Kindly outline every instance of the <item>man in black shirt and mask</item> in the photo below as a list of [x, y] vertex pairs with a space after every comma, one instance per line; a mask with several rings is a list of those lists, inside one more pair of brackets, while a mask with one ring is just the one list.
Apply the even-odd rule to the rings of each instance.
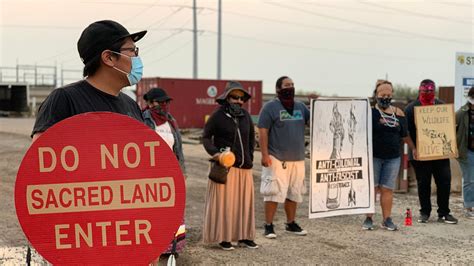
[[119, 23], [109, 20], [93, 22], [83, 31], [78, 41], [77, 46], [80, 57], [84, 64], [83, 75], [85, 79], [54, 90], [40, 106], [37, 118], [31, 135], [34, 141], [45, 131], [50, 127], [66, 118], [79, 114], [88, 112], [107, 111], [127, 115], [138, 120], [143, 121], [140, 108], [133, 99], [121, 92], [122, 88], [137, 84], [143, 74], [143, 65], [138, 55], [139, 49], [134, 44], [143, 37], [147, 31], [142, 31], [131, 34]]

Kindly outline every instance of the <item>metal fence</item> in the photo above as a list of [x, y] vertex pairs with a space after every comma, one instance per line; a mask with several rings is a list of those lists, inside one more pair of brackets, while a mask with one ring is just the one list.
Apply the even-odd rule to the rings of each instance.
[[64, 69], [56, 66], [38, 65], [23, 65], [17, 64], [15, 67], [0, 66], [0, 83], [25, 83], [31, 86], [51, 86], [55, 88], [82, 78], [82, 71], [75, 69]]

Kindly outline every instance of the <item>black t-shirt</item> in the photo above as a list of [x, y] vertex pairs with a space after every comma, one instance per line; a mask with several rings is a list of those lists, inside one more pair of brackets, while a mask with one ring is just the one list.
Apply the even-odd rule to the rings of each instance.
[[76, 82], [54, 90], [40, 106], [33, 130], [32, 136], [36, 133], [45, 131], [50, 127], [66, 118], [79, 114], [89, 112], [105, 111], [123, 114], [143, 122], [142, 113], [136, 102], [128, 96], [121, 92], [116, 96], [111, 95], [97, 89], [84, 80]]
[[[396, 116], [392, 120], [389, 116], [384, 120], [380, 113], [378, 109], [372, 107], [372, 125], [373, 153], [373, 157], [384, 159], [391, 159], [399, 157], [401, 154], [400, 143], [401, 145], [401, 139], [407, 136], [407, 124], [405, 116]], [[393, 126], [393, 127], [388, 126], [387, 122]], [[386, 115], [390, 116], [389, 114]]]

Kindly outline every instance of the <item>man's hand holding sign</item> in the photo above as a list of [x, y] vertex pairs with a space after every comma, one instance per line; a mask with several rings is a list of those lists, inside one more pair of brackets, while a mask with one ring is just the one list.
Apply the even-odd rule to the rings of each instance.
[[118, 263], [147, 264], [160, 255], [167, 247], [182, 221], [185, 203], [185, 188], [184, 179], [175, 156], [158, 135], [141, 123], [124, 115], [102, 112], [76, 115], [53, 126], [34, 142], [24, 157], [18, 173], [15, 190], [15, 199], [17, 214], [22, 228], [32, 245], [52, 264], [90, 263]]

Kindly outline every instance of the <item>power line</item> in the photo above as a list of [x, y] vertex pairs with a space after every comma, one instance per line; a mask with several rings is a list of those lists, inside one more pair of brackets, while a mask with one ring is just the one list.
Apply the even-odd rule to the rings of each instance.
[[145, 7], [141, 10], [131, 17], [130, 17], [123, 22], [126, 23], [127, 23], [136, 18], [140, 15], [147, 11], [148, 11], [152, 8], [157, 4], [159, 0], [155, 0], [154, 3], [149, 5]]
[[[357, 8], [353, 7], [341, 6], [326, 4], [319, 3], [313, 2], [301, 2], [304, 4], [317, 6], [329, 8], [344, 10], [362, 12], [369, 13], [373, 13], [374, 11], [375, 10], [369, 9]], [[394, 12], [378, 12], [381, 13], [390, 14]]]
[[466, 3], [452, 2], [433, 2], [437, 4], [452, 6], [457, 7], [468, 7], [472, 8], [473, 6], [472, 1], [471, 4]]
[[[160, 44], [185, 31], [185, 29], [177, 29], [176, 32], [174, 32], [167, 36], [157, 41], [151, 43], [144, 46], [143, 45], [143, 49], [146, 49], [147, 47], [156, 46], [159, 44]], [[148, 49], [150, 50], [147, 50], [140, 54], [142, 54], [143, 55], [148, 53], [153, 49]]]
[[422, 38], [454, 43], [467, 44], [472, 45], [472, 41], [452, 39], [450, 38], [444, 38], [428, 35], [421, 33], [417, 33], [405, 31], [394, 28], [386, 27], [362, 22], [344, 18], [342, 18], [325, 14], [315, 12], [307, 10], [285, 5], [280, 4], [276, 3], [264, 2], [267, 4], [276, 6], [282, 8], [298, 11], [312, 15], [325, 18], [357, 25], [360, 25], [366, 27], [379, 29], [387, 31], [400, 33], [411, 36]]
[[429, 13], [422, 13], [416, 12], [409, 10], [391, 7], [371, 2], [358, 1], [358, 3], [365, 5], [372, 6], [382, 9], [386, 10], [390, 10], [407, 15], [418, 17], [435, 19], [449, 22], [453, 22], [473, 25], [472, 21], [468, 21], [460, 19], [441, 16], [434, 15]]
[[[375, 54], [354, 52], [352, 51], [334, 49], [321, 47], [315, 47], [304, 45], [287, 43], [276, 41], [267, 40], [251, 37], [233, 34], [222, 34], [225, 36], [241, 39], [254, 41], [264, 43], [271, 44], [284, 47], [293, 48], [297, 48], [309, 50], [329, 52], [330, 53], [343, 54], [357, 56], [366, 57], [389, 58], [398, 60], [421, 61], [419, 60], [430, 61], [437, 61], [432, 58], [421, 58], [401, 56], [391, 55], [379, 55]], [[214, 31], [205, 30], [205, 32], [209, 33], [218, 34]]]
[[275, 19], [251, 15], [230, 11], [225, 11], [224, 14], [229, 14], [237, 16], [245, 17], [259, 20], [271, 22], [274, 22], [286, 25], [291, 25], [301, 27], [316, 29], [320, 29], [334, 31], [338, 31], [342, 32], [359, 34], [368, 35], [381, 36], [388, 37], [386, 36], [398, 37], [402, 35], [396, 35], [385, 33], [373, 32], [354, 30], [350, 30], [332, 27], [328, 27], [316, 25], [311, 25], [292, 21]]
[[36, 25], [16, 24], [0, 24], [0, 27], [11, 28], [21, 28], [40, 29], [48, 29], [67, 30], [79, 30], [84, 29], [80, 27], [68, 26], [63, 26], [43, 25]]
[[180, 50], [184, 48], [189, 45], [189, 44], [193, 42], [192, 38], [191, 40], [188, 40], [187, 42], [176, 48], [169, 53], [157, 59], [150, 62], [147, 62], [148, 64], [152, 64], [163, 60], [174, 54]]
[[150, 28], [158, 24], [157, 28], [158, 27], [162, 25], [167, 21], [173, 16], [177, 13], [184, 9], [181, 7], [177, 9], [170, 14], [150, 24], [147, 28]]
[[[190, 18], [182, 24], [179, 28], [172, 29], [170, 29], [175, 31], [175, 32], [164, 38], [152, 43], [148, 45], [144, 46], [144, 48], [163, 43], [164, 42], [181, 33], [185, 31], [192, 31], [192, 29], [183, 28], [193, 19], [191, 18]], [[142, 54], [146, 54], [150, 52], [151, 50], [151, 49], [146, 52]]]

